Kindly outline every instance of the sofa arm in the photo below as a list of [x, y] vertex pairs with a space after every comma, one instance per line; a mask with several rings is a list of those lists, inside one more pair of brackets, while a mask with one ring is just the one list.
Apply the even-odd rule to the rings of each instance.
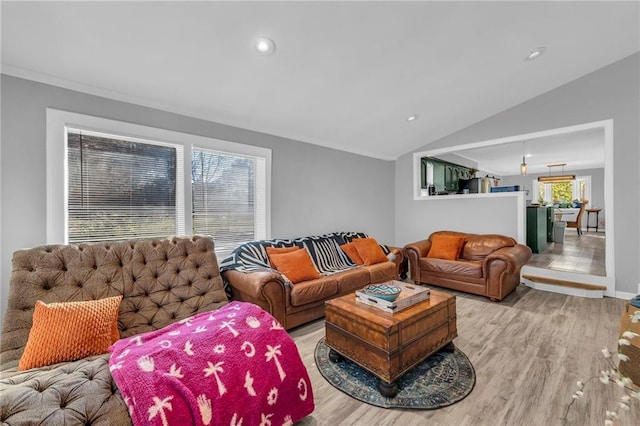
[[431, 241], [427, 239], [415, 242], [405, 245], [403, 251], [405, 259], [409, 262], [409, 269], [411, 277], [414, 282], [418, 282], [420, 278], [420, 265], [419, 258], [426, 257], [431, 247]]
[[266, 271], [259, 271], [247, 273], [231, 270], [222, 272], [222, 278], [230, 285], [232, 292], [232, 299], [256, 304], [268, 312], [278, 320], [282, 325], [286, 327], [286, 296], [287, 292], [285, 281], [279, 273]]
[[402, 277], [403, 273], [406, 278], [406, 271], [404, 270], [405, 264], [405, 259], [403, 253], [403, 249], [398, 247], [387, 246], [390, 251], [394, 256], [393, 261], [396, 265], [397, 276]]
[[491, 269], [491, 263], [498, 261], [503, 261], [506, 267], [506, 273], [516, 273], [529, 261], [532, 255], [532, 250], [527, 246], [520, 244], [516, 244], [515, 246], [509, 247], [503, 247], [488, 255], [483, 262], [483, 275], [486, 276]]

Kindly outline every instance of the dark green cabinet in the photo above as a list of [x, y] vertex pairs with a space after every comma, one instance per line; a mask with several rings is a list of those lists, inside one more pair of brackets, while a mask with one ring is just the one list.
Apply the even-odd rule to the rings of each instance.
[[549, 209], [542, 207], [527, 207], [526, 221], [527, 225], [527, 232], [526, 239], [527, 245], [531, 248], [534, 253], [540, 253], [545, 251], [547, 247], [547, 212]]
[[437, 191], [457, 192], [459, 188], [458, 187], [459, 179], [470, 179], [473, 175], [473, 171], [471, 168], [451, 163], [446, 161], [431, 157], [421, 158], [421, 188], [426, 189], [428, 185], [427, 178], [428, 163], [431, 163], [433, 170], [433, 183], [435, 186]]
[[554, 240], [553, 228], [554, 218], [554, 208], [552, 207], [548, 207], [546, 208], [547, 214], [546, 213], [547, 223], [547, 242], [553, 242]]

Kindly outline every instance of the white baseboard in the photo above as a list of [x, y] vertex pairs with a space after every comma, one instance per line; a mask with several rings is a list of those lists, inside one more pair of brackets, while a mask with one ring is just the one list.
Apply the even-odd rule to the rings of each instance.
[[636, 295], [636, 294], [625, 292], [620, 291], [616, 291], [615, 296], [616, 298], [625, 300], [629, 300], [635, 297]]

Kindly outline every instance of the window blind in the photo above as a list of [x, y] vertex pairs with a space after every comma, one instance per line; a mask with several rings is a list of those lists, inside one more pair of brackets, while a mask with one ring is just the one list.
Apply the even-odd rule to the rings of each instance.
[[[225, 257], [236, 247], [244, 242], [265, 237], [261, 231], [263, 225], [265, 214], [256, 211], [256, 197], [262, 197], [260, 190], [264, 185], [256, 181], [257, 169], [260, 165], [260, 159], [251, 157], [240, 156], [197, 148], [192, 149], [192, 190], [193, 212], [192, 222], [194, 233], [214, 236], [217, 256]], [[258, 201], [258, 205], [265, 204]]]
[[178, 152], [175, 147], [132, 140], [122, 140], [89, 132], [67, 129], [68, 163], [68, 242], [78, 242], [167, 236], [177, 233], [176, 201]]

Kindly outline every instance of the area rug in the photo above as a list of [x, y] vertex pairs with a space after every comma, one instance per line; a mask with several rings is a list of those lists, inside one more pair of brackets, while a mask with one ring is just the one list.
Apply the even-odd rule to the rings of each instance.
[[329, 350], [323, 337], [317, 344], [315, 350], [315, 362], [322, 376], [335, 387], [350, 396], [365, 403], [384, 408], [436, 409], [453, 404], [465, 398], [472, 390], [475, 384], [475, 372], [471, 363], [465, 354], [456, 348], [454, 352], [441, 351], [428, 358], [398, 380], [399, 392], [394, 398], [383, 397], [377, 390], [378, 378], [346, 358], [336, 364], [329, 360]]

